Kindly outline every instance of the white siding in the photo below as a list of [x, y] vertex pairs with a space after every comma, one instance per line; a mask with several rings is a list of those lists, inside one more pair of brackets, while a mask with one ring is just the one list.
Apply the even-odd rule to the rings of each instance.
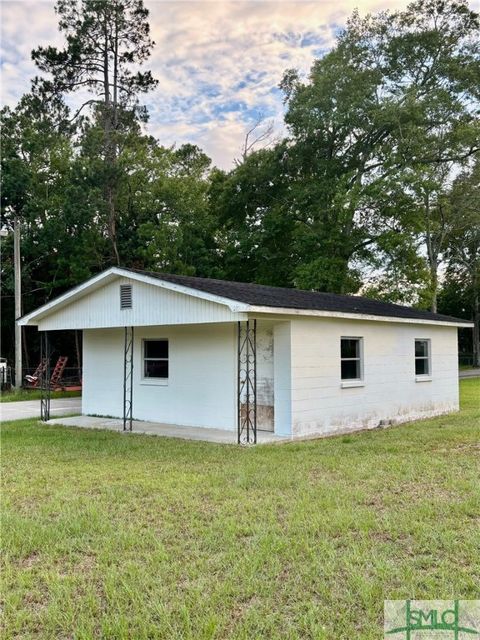
[[[292, 371], [292, 419], [294, 436], [329, 433], [345, 430], [376, 427], [381, 420], [403, 421], [458, 410], [457, 328], [432, 326], [333, 319], [306, 319], [292, 320], [291, 347]], [[364, 386], [356, 388], [341, 388], [340, 345], [341, 336], [363, 336], [364, 348]], [[430, 338], [432, 348], [432, 380], [420, 382], [415, 380], [414, 338]]]
[[[225, 305], [126, 278], [119, 278], [58, 310], [38, 321], [38, 330], [77, 329], [100, 328], [134, 326], [192, 324], [203, 323], [226, 322], [242, 318], [238, 314], [234, 313]], [[120, 284], [132, 284], [133, 309], [120, 309]]]
[[[175, 327], [157, 327], [139, 328], [135, 330], [133, 415], [135, 419], [147, 420], [179, 425], [218, 428], [233, 430], [236, 426], [236, 354], [235, 325], [231, 323]], [[121, 328], [100, 330], [87, 330], [83, 332], [84, 366], [84, 384], [82, 410], [84, 414], [104, 415], [121, 417], [123, 412], [123, 362], [124, 332]], [[146, 338], [169, 339], [169, 382], [142, 380], [142, 341]]]

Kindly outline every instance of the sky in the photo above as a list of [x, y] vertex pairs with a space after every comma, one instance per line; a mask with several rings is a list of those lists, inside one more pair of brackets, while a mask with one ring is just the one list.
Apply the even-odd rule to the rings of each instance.
[[[150, 25], [155, 46], [147, 67], [159, 81], [158, 88], [141, 99], [151, 113], [147, 129], [166, 146], [188, 142], [196, 144], [206, 152], [217, 166], [228, 169], [239, 155], [246, 132], [258, 118], [273, 120], [276, 134], [281, 135], [283, 124], [283, 104], [278, 85], [285, 69], [294, 68], [306, 75], [314, 59], [322, 55], [332, 47], [335, 37], [356, 7], [363, 14], [384, 9], [405, 8], [408, 0], [325, 0], [292, 2], [288, 0], [267, 1], [181, 0], [170, 1], [144, 0], [150, 12]], [[38, 71], [29, 57], [33, 47], [50, 44], [62, 47], [63, 39], [58, 30], [53, 0], [0, 0], [1, 20], [1, 103], [13, 106], [21, 95], [29, 90], [30, 80]], [[475, 9], [480, 8], [480, 0], [474, 0], [470, 6]]]

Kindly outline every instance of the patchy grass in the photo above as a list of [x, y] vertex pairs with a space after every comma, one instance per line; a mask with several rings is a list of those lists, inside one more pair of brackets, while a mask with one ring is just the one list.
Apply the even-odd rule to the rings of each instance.
[[[10, 402], [30, 400], [39, 400], [41, 397], [41, 391], [38, 389], [23, 389], [19, 390], [12, 390], [7, 392], [3, 391], [0, 395], [0, 402]], [[51, 391], [51, 399], [73, 397], [77, 397], [81, 396], [81, 391], [63, 391]]]
[[4, 639], [36, 638], [201, 640], [206, 639], [377, 639], [381, 637], [384, 598], [479, 598], [480, 548], [480, 380], [462, 380], [462, 412], [385, 430], [280, 446], [263, 446], [249, 449], [170, 439], [40, 425], [36, 420], [4, 424], [3, 449]]

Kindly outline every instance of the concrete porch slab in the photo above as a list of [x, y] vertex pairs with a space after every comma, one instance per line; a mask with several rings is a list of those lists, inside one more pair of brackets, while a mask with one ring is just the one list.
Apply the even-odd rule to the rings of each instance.
[[[236, 432], [211, 428], [201, 428], [133, 420], [132, 431], [127, 433], [143, 434], [192, 440], [196, 440], [224, 444], [236, 444]], [[81, 415], [72, 417], [58, 418], [49, 420], [48, 424], [95, 429], [99, 429], [123, 432], [123, 420], [117, 419]], [[289, 442], [289, 438], [278, 436], [270, 432], [262, 431], [257, 431], [257, 444], [263, 444]]]

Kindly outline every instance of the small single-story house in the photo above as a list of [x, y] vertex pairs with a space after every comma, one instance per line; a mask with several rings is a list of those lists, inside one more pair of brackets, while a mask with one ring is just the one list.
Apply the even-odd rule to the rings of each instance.
[[256, 441], [257, 431], [265, 430], [292, 439], [374, 427], [455, 411], [459, 408], [457, 328], [472, 325], [464, 320], [355, 296], [333, 294], [115, 268], [110, 268], [18, 320], [21, 325], [35, 325], [44, 335], [57, 330], [83, 330], [83, 414], [122, 417], [128, 430], [131, 419], [232, 431], [232, 441]]

